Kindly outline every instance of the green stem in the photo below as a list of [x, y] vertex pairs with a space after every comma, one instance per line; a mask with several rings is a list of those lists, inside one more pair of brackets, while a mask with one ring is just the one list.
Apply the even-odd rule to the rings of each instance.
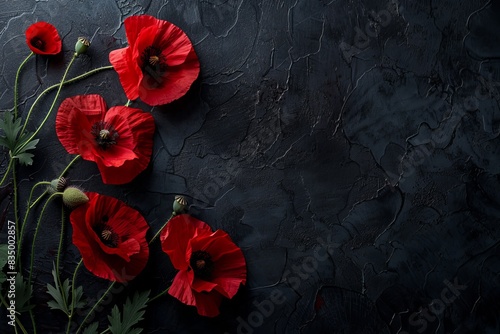
[[[17, 316], [16, 318], [16, 322], [19, 327], [24, 334], [28, 334], [26, 330]], [[8, 308], [8, 306], [7, 302], [3, 296], [4, 295], [0, 294], [0, 299], [1, 303], [6, 307], [4, 308]], [[15, 329], [16, 331], [17, 333], [17, 329]]]
[[153, 237], [150, 241], [149, 244], [153, 243], [154, 240], [159, 236], [161, 232], [168, 223], [175, 215], [173, 212], [170, 217], [160, 229]]
[[117, 282], [113, 282], [104, 293], [101, 297], [92, 308], [82, 322], [78, 328], [75, 334], [78, 334], [89, 317], [93, 312], [99, 304], [100, 304], [107, 294], [115, 284]]
[[[29, 110], [29, 111], [26, 118], [21, 132], [19, 133], [24, 133], [25, 130], [29, 119], [34, 108], [37, 104], [38, 102], [44, 95], [57, 88], [62, 84], [58, 83], [51, 86], [50, 86], [40, 93], [33, 103]], [[113, 67], [111, 66], [103, 66], [105, 67], [98, 68], [73, 78], [63, 82], [61, 81], [63, 85], [69, 84], [78, 81], [98, 72], [103, 71], [101, 70], [113, 69]]]
[[59, 178], [63, 177], [73, 164], [81, 157], [80, 155], [76, 155], [72, 160], [66, 167], [60, 175]]
[[11, 156], [11, 154], [9, 154], [9, 163], [3, 177], [2, 178], [0, 182], [0, 186], [4, 183], [7, 178], [8, 173], [9, 175], [10, 170], [13, 166], [15, 158], [14, 160]]
[[[62, 286], [59, 269], [60, 265], [60, 256], [62, 248], [64, 234], [65, 216], [64, 206], [61, 206], [61, 229], [59, 241], [58, 250], [56, 258], [56, 263], [55, 268], [57, 280], [60, 287]], [[67, 309], [66, 300], [67, 302], [67, 296], [66, 298], [64, 289], [61, 290], [62, 294], [62, 298], [64, 303], [65, 308]]]
[[71, 284], [71, 291], [72, 299], [71, 303], [70, 314], [68, 314], [68, 323], [67, 327], [66, 332], [68, 334], [71, 326], [71, 320], [73, 316], [74, 309], [75, 295], [76, 275], [82, 263], [82, 260], [80, 260], [77, 266], [74, 271]]
[[[24, 231], [29, 214], [30, 210], [32, 207], [30, 204], [35, 188], [40, 185], [46, 185], [50, 184], [50, 182], [44, 181], [36, 183], [33, 187], [32, 187], [27, 204], [27, 207], [21, 226], [20, 234], [18, 239], [18, 250], [16, 254], [16, 263], [19, 263], [19, 269], [21, 266], [20, 257], [22, 245], [23, 235], [24, 237]], [[35, 202], [35, 203], [39, 201], [45, 193], [44, 191], [44, 194], [39, 197], [38, 198]]]
[[129, 107], [132, 102], [130, 99], [129, 99], [125, 105], [127, 107]]
[[[74, 54], [69, 63], [58, 86], [58, 89], [51, 105], [49, 109], [46, 113], [45, 117], [35, 131], [29, 138], [25, 143], [25, 144], [21, 146], [20, 150], [22, 150], [28, 143], [34, 139], [48, 119], [51, 114], [52, 110], [53, 110], [58, 98], [63, 85], [65, 79], [73, 63], [76, 58], [76, 54]], [[25, 127], [27, 123], [29, 117], [29, 113], [28, 116], [26, 120], [22, 130], [21, 133], [24, 133]]]
[[[20, 236], [18, 240], [19, 247], [16, 256], [16, 263], [18, 262], [20, 268], [21, 264], [19, 257], [21, 253], [20, 250], [22, 246], [22, 240], [24, 233], [24, 229], [31, 209], [47, 194], [47, 190], [45, 191], [31, 204], [31, 200], [35, 188], [40, 185], [50, 185], [51, 183], [47, 181], [43, 181], [37, 183], [33, 186], [28, 200], [28, 204], [24, 218], [22, 223]], [[63, 177], [69, 169], [80, 157], [80, 155], [76, 155], [72, 160], [66, 167], [60, 175], [59, 178]]]
[[150, 303], [155, 300], [162, 296], [168, 292], [170, 288], [170, 286], [155, 296], [150, 299], [149, 298], [149, 303]]
[[[29, 207], [29, 209], [32, 209], [45, 195], [49, 191], [45, 190]], [[49, 184], [51, 183], [49, 182], [48, 182]]]
[[[26, 126], [28, 125], [28, 121], [30, 117], [33, 110], [38, 102], [44, 95], [53, 90], [57, 88], [62, 84], [58, 83], [49, 87], [47, 87], [44, 91], [40, 93], [31, 106], [30, 110], [29, 110], [25, 120], [24, 119], [24, 124], [21, 133], [24, 133], [24, 130], [26, 130]], [[105, 70], [109, 70], [113, 68], [113, 66], [104, 66], [92, 70], [73, 78], [66, 81], [61, 81], [63, 85], [66, 85], [77, 81], [85, 78], [95, 73]]]
[[[59, 272], [60, 256], [62, 248], [64, 234], [65, 220], [65, 215], [64, 206], [61, 206], [61, 231], [59, 241], [58, 250], [56, 258], [56, 274], [59, 280]], [[62, 286], [61, 283], [60, 286]]]
[[35, 53], [31, 52], [19, 66], [16, 74], [14, 88], [14, 120], [17, 119], [18, 111], [18, 82], [21, 70], [26, 63], [31, 57]]
[[37, 236], [41, 222], [44, 212], [46, 209], [51, 200], [56, 196], [59, 196], [63, 193], [54, 193], [48, 198], [43, 207], [40, 213], [37, 223], [34, 235], [33, 236], [30, 261], [30, 266], [28, 283], [29, 287], [31, 284], [33, 268], [34, 260], [34, 250]]
[[36, 334], [36, 327], [34, 315], [32, 308], [30, 311], [29, 309], [29, 313], [31, 320], [32, 324], [33, 334]]

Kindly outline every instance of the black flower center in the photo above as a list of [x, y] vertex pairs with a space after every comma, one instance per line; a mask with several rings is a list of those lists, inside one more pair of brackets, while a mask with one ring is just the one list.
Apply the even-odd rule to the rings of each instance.
[[119, 238], [118, 234], [114, 232], [112, 228], [107, 224], [108, 220], [108, 216], [103, 216], [100, 222], [99, 222], [93, 226], [93, 230], [98, 236], [102, 243], [109, 247], [114, 248], [118, 247], [118, 242]]
[[112, 125], [104, 121], [100, 121], [92, 125], [91, 133], [94, 138], [96, 142], [101, 148], [105, 150], [111, 146], [116, 144], [116, 141], [119, 137], [119, 135]]
[[31, 44], [37, 48], [38, 49], [44, 51], [45, 47], [45, 43], [42, 39], [38, 37], [35, 37], [31, 39]]
[[190, 258], [190, 268], [194, 271], [194, 275], [199, 278], [207, 281], [211, 279], [212, 272], [214, 267], [214, 263], [211, 258], [210, 254], [204, 251], [195, 251]]
[[162, 86], [163, 78], [167, 71], [166, 57], [162, 54], [160, 49], [154, 46], [148, 46], [144, 51], [142, 55], [141, 60], [142, 65], [141, 67], [143, 74], [147, 76], [149, 85], [158, 86]]

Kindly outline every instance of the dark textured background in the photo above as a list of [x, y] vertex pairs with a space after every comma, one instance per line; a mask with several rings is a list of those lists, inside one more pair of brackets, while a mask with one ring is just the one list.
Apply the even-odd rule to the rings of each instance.
[[[153, 113], [158, 127], [151, 167], [128, 186], [103, 186], [95, 164], [80, 161], [68, 175], [85, 189], [118, 197], [140, 211], [151, 224], [151, 236], [170, 215], [174, 194], [185, 194], [193, 205], [190, 212], [215, 228], [225, 229], [243, 250], [248, 263], [248, 283], [233, 300], [223, 304], [219, 318], [205, 319], [169, 296], [150, 304], [143, 326], [152, 333], [500, 333], [499, 176], [500, 4], [496, 1], [434, 1], [216, 0], [210, 1], [64, 0], [30, 1], [0, 1], [0, 108], [11, 108], [15, 69], [28, 52], [23, 31], [37, 19], [54, 23], [63, 38], [63, 55], [53, 58], [36, 57], [29, 62], [22, 74], [21, 111], [25, 113], [39, 91], [59, 80], [79, 35], [92, 37], [92, 46], [87, 55], [77, 61], [69, 76], [108, 64], [108, 52], [126, 45], [122, 20], [131, 15], [147, 13], [181, 26], [193, 42], [201, 63], [201, 75], [187, 96], [165, 107], [150, 108], [140, 103], [133, 104]], [[65, 316], [48, 310], [45, 291], [57, 246], [59, 205], [54, 204], [43, 222], [35, 264], [37, 315], [40, 333], [60, 333]], [[23, 197], [35, 181], [55, 177], [70, 160], [55, 136], [52, 119], [41, 133], [34, 166], [19, 170]], [[107, 303], [97, 316], [103, 324], [111, 306], [135, 289], [153, 288], [153, 294], [165, 287], [175, 274], [166, 255], [155, 245], [146, 271]], [[114, 71], [106, 71], [63, 89], [61, 98], [84, 93], [102, 93], [109, 106], [127, 102]], [[90, 300], [108, 284], [82, 269], [78, 279]], [[68, 233], [63, 276], [70, 276], [79, 257]], [[54, 93], [47, 97], [31, 123], [33, 127], [49, 106]], [[6, 319], [2, 310], [0, 324], [4, 329]], [[448, 287], [453, 284], [462, 285], [457, 291]]]

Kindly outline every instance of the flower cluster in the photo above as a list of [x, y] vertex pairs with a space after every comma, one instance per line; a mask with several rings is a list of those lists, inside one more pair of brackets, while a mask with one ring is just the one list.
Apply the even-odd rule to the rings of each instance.
[[[90, 47], [90, 41], [82, 37], [78, 39], [73, 56], [59, 84], [46, 89], [32, 105], [22, 124], [17, 108], [17, 90], [20, 71], [32, 55], [47, 56], [61, 53], [62, 42], [56, 27], [46, 22], [37, 22], [26, 29], [26, 41], [31, 52], [19, 68], [15, 83], [14, 106], [12, 111], [6, 111], [0, 123], [0, 145], [9, 151], [10, 160], [0, 185], [9, 180], [7, 175], [11, 175], [14, 185], [13, 195], [17, 198], [15, 163], [31, 165], [38, 141], [37, 134], [48, 119], [65, 83], [82, 79], [101, 70], [115, 69], [128, 101], [125, 105], [108, 107], [103, 97], [96, 94], [79, 95], [67, 97], [59, 104], [55, 122], [55, 133], [68, 154], [76, 155], [68, 167], [55, 180], [39, 182], [33, 186], [23, 220], [15, 221], [20, 226], [19, 247], [20, 253], [30, 210], [38, 203], [48, 196], [41, 210], [32, 239], [30, 268], [23, 268], [20, 256], [16, 257], [16, 268], [20, 273], [27, 271], [30, 279], [18, 278], [29, 292], [32, 284], [33, 262], [36, 240], [44, 212], [54, 198], [61, 197], [66, 209], [71, 211], [69, 218], [72, 229], [72, 243], [79, 251], [82, 259], [75, 269], [72, 281], [66, 280], [63, 284], [59, 272], [62, 244], [64, 237], [64, 219], [62, 219], [60, 241], [54, 268], [54, 285], [48, 284], [48, 293], [54, 298], [47, 304], [68, 314], [68, 332], [76, 308], [80, 307], [83, 288], [73, 286], [80, 264], [96, 277], [116, 283], [128, 282], [138, 276], [148, 264], [151, 243], [160, 235], [161, 249], [167, 254], [173, 267], [179, 271], [166, 291], [182, 303], [195, 307], [200, 315], [211, 317], [219, 315], [219, 306], [224, 298], [231, 299], [246, 282], [246, 265], [243, 253], [226, 232], [219, 230], [213, 232], [208, 224], [189, 215], [187, 201], [182, 195], [175, 198], [172, 215], [148, 242], [149, 225], [140, 212], [118, 199], [82, 189], [69, 183], [63, 176], [79, 158], [96, 163], [104, 184], [121, 185], [131, 182], [149, 167], [154, 145], [155, 120], [152, 114], [129, 105], [138, 99], [151, 106], [167, 104], [184, 96], [199, 75], [200, 65], [191, 41], [181, 29], [169, 22], [146, 15], [128, 17], [124, 23], [128, 43], [127, 47], [109, 52], [110, 66], [96, 69], [69, 80], [65, 78], [72, 63]], [[28, 133], [26, 129], [31, 113], [40, 97], [53, 89], [58, 89], [53, 103], [34, 133]], [[33, 201], [32, 197], [38, 185], [46, 185], [48, 189]], [[35, 306], [28, 296], [24, 310], [30, 310]], [[146, 304], [137, 302], [137, 313]], [[36, 328], [33, 314], [31, 314], [32, 328]], [[24, 327], [15, 318], [19, 327], [24, 333]], [[114, 332], [112, 320], [108, 331]], [[85, 317], [77, 331], [85, 325]]]

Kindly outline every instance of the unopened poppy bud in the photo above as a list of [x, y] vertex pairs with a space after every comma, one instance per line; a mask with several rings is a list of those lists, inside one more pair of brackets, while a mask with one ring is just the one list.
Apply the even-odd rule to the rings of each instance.
[[63, 192], [66, 188], [68, 185], [68, 180], [66, 179], [67, 178], [61, 177], [60, 178], [52, 180], [47, 188], [47, 192], [48, 190], [49, 194], [53, 194], [57, 192]]
[[90, 200], [89, 199], [85, 194], [83, 191], [76, 187], [72, 186], [70, 186], [65, 189], [62, 196], [63, 198], [63, 202], [67, 207], [72, 208], [76, 208], [76, 207], [86, 203]]
[[90, 42], [87, 38], [83, 37], [79, 37], [76, 43], [75, 48], [75, 52], [77, 56], [81, 54], [84, 54], [90, 46]]
[[185, 213], [187, 210], [188, 203], [185, 197], [184, 196], [176, 195], [173, 204], [173, 211], [175, 215]]

